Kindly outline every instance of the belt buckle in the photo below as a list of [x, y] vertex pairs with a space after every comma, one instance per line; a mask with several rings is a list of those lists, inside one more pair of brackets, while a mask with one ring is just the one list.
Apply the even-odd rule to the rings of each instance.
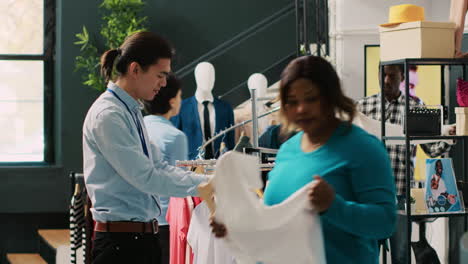
[[158, 231], [159, 227], [157, 219], [153, 219], [151, 222], [152, 234], [157, 234], [159, 230]]

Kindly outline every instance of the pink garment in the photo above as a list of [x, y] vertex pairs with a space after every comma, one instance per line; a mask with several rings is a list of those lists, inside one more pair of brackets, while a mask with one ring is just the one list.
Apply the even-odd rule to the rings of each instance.
[[170, 264], [185, 264], [186, 258], [187, 234], [190, 222], [190, 217], [191, 213], [189, 207], [185, 198], [170, 197], [170, 200], [167, 212], [166, 219], [169, 224], [170, 230]]
[[171, 197], [166, 215], [166, 219], [169, 225], [170, 231], [170, 264], [193, 264], [194, 255], [187, 242], [187, 235], [191, 219], [191, 215], [194, 208], [195, 207], [202, 202], [201, 198], [188, 196], [189, 197], [183, 198]]
[[457, 78], [456, 96], [458, 105], [461, 107], [468, 107], [468, 82], [463, 80], [464, 79], [459, 78], [458, 80]]
[[[192, 250], [189, 244], [190, 243], [186, 243], [185, 260], [185, 264], [193, 264], [193, 255]], [[188, 206], [188, 209], [190, 213], [190, 218], [191, 220], [193, 210], [195, 206], [193, 201], [192, 197], [186, 197], [185, 199]], [[187, 233], [188, 234], [188, 230]], [[188, 237], [188, 235], [186, 236]], [[188, 242], [188, 239], [187, 240]]]

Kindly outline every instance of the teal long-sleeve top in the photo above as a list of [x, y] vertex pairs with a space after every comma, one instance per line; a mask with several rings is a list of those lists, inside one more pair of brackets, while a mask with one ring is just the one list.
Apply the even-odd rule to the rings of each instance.
[[332, 264], [352, 263], [369, 264], [377, 264], [379, 255], [378, 240], [390, 237], [393, 232], [396, 218], [395, 189], [392, 171], [388, 155], [382, 143], [376, 138], [357, 126], [341, 123], [326, 143], [314, 151], [306, 153], [301, 150], [301, 140], [305, 133], [300, 132], [282, 145], [278, 153], [275, 166], [269, 175], [269, 181], [264, 195], [264, 202], [268, 205], [274, 205], [280, 203], [300, 188], [312, 181], [314, 175], [319, 175], [334, 187], [336, 196], [330, 208], [321, 215], [322, 228], [324, 239], [327, 263]]

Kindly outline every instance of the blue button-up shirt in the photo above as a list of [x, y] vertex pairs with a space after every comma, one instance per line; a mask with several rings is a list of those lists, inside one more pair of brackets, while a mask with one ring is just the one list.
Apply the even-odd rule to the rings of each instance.
[[[174, 166], [177, 159], [178, 160], [188, 160], [188, 141], [186, 135], [178, 129], [168, 120], [164, 117], [155, 115], [149, 115], [144, 117], [144, 121], [151, 141], [156, 145], [161, 152], [165, 161], [170, 165]], [[164, 196], [160, 196], [160, 203], [162, 212], [160, 216], [157, 218], [160, 225], [168, 225], [166, 219], [166, 215], [169, 202], [169, 197]]]
[[[141, 104], [112, 82], [107, 88], [115, 92], [117, 96], [108, 91], [104, 92], [93, 104], [87, 114], [83, 128], [83, 145], [84, 175], [87, 190], [93, 205], [91, 210], [94, 220], [101, 222], [118, 221], [139, 221], [148, 222], [160, 215], [159, 195], [182, 197], [190, 195], [197, 196], [196, 188], [200, 183], [209, 180], [206, 176], [200, 175], [171, 166], [163, 160], [162, 154], [156, 146], [150, 142], [141, 113]], [[144, 152], [137, 126], [136, 121], [140, 122], [148, 151], [148, 157]], [[129, 107], [129, 112], [124, 103]], [[122, 101], [118, 100], [117, 95]]]

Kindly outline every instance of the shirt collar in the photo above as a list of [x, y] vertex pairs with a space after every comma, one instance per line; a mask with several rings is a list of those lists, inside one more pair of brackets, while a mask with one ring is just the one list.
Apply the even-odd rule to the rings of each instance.
[[[383, 96], [386, 103], [404, 103], [405, 97], [403, 93], [404, 92], [400, 92], [400, 95], [395, 99], [391, 101], [388, 101], [386, 97], [384, 96]], [[377, 95], [379, 99], [382, 98], [382, 94], [380, 93]]]
[[148, 115], [144, 118], [152, 122], [156, 122], [161, 123], [168, 124], [172, 126], [173, 126], [171, 121], [162, 116], [156, 115]]
[[115, 92], [123, 102], [127, 105], [130, 110], [135, 111], [141, 111], [143, 108], [143, 104], [138, 100], [136, 100], [127, 93], [127, 92], [111, 81], [108, 84], [107, 88]]
[[213, 103], [214, 99], [213, 95], [211, 93], [207, 94], [202, 94], [197, 88], [197, 91], [195, 93], [195, 97], [198, 103], [203, 104], [204, 101], [209, 101], [207, 102]]

